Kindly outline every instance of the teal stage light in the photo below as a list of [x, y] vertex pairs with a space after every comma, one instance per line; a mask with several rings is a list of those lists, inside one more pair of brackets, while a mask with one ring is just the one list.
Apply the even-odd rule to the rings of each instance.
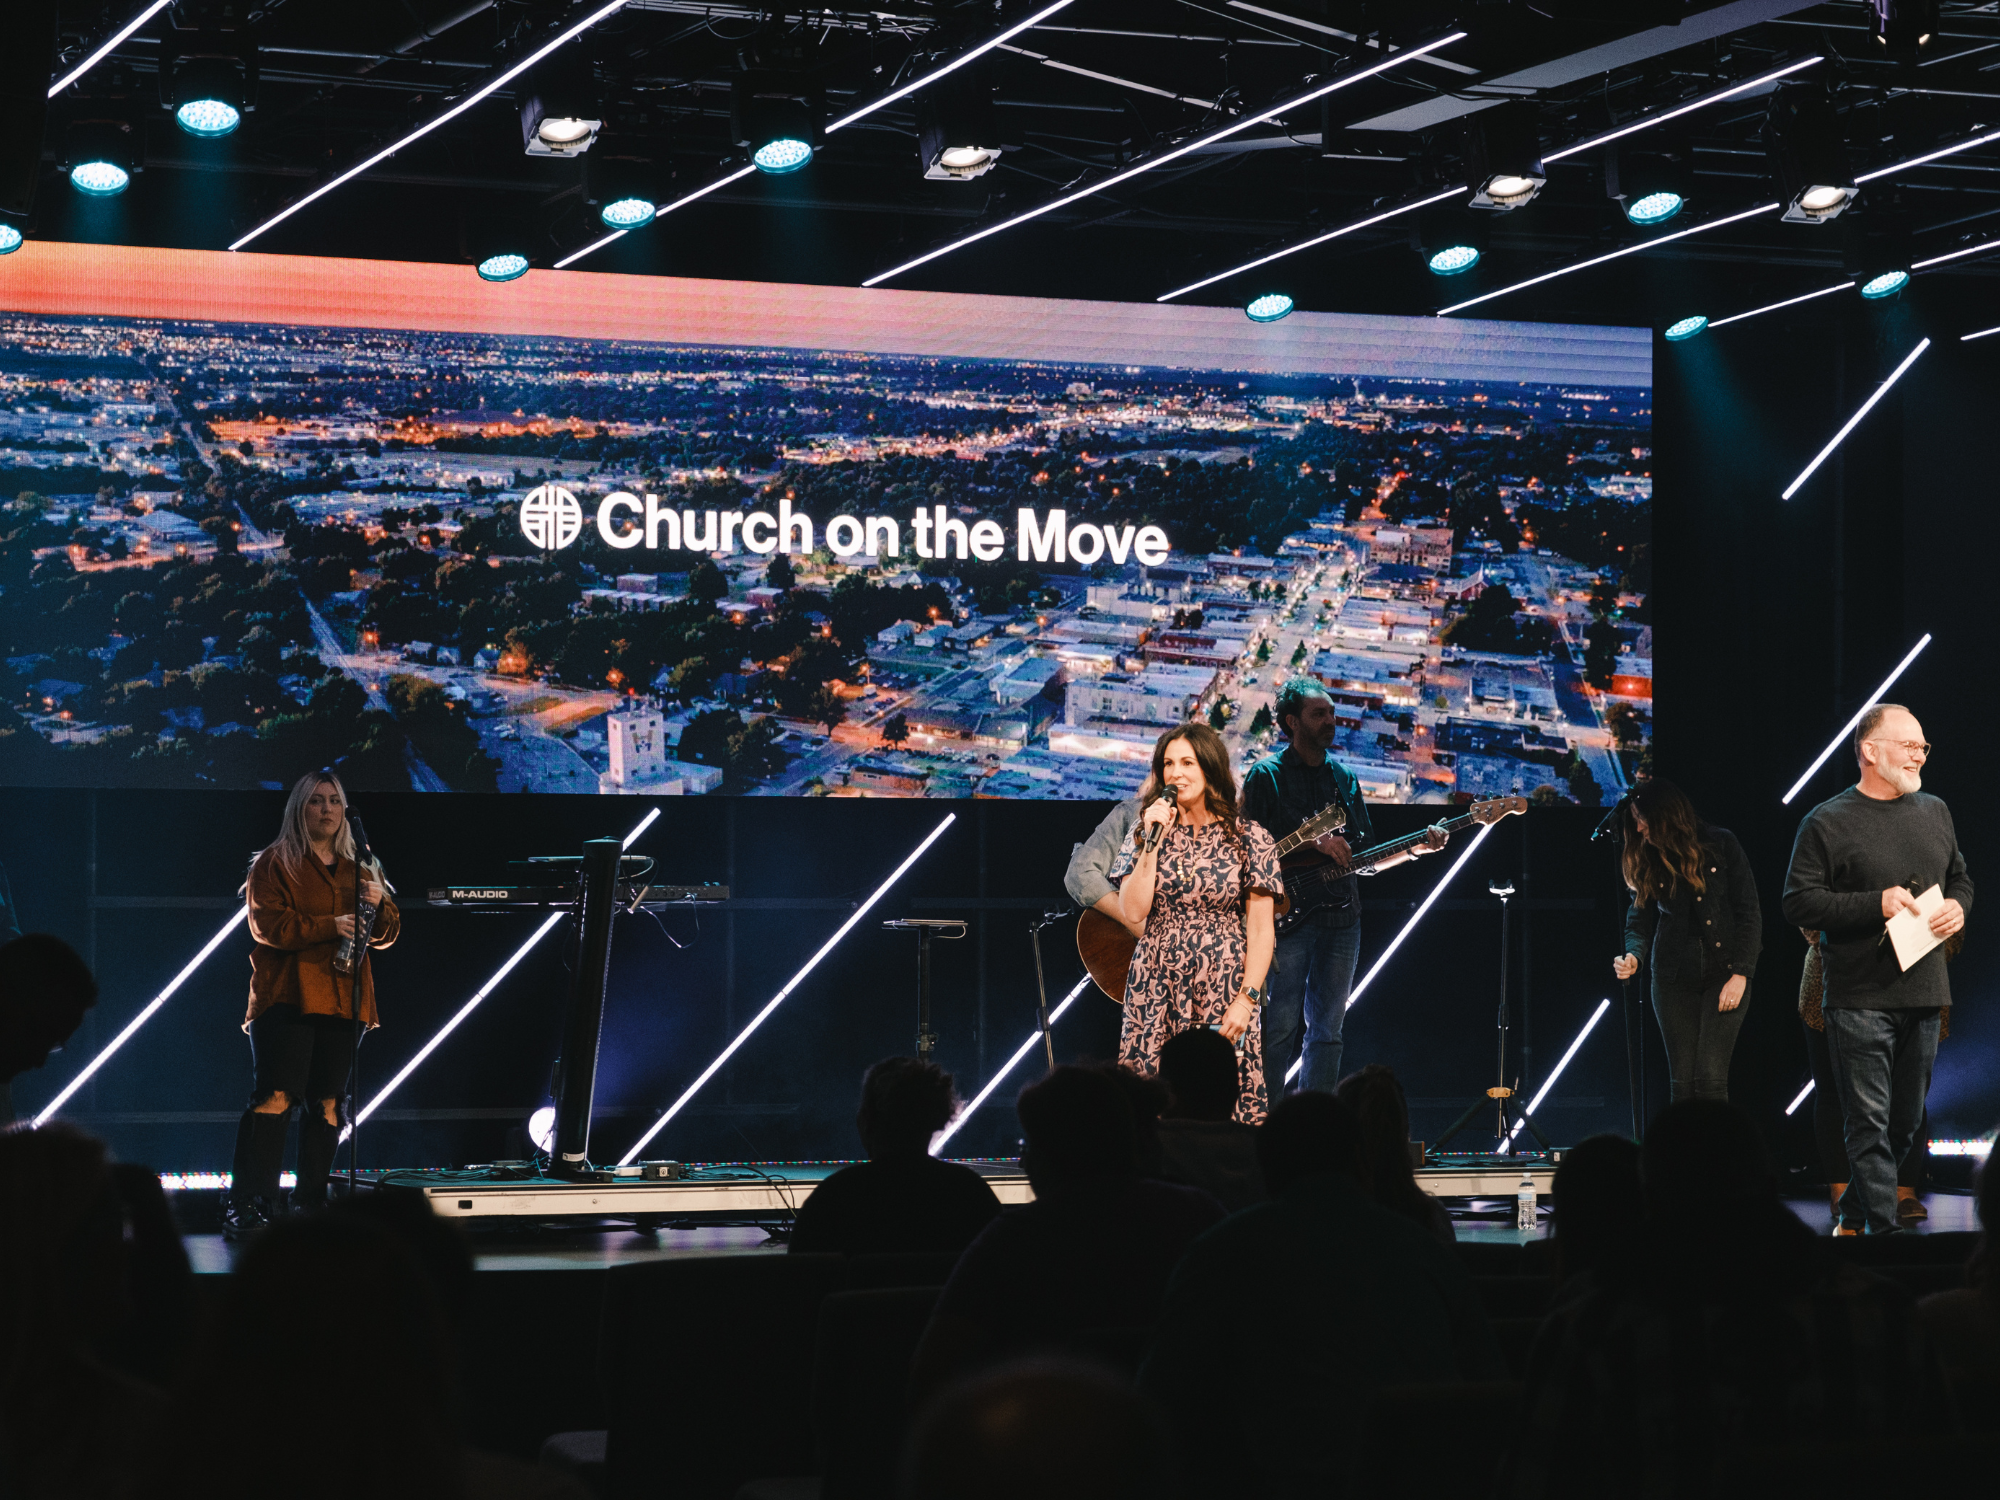
[[1283, 319], [1294, 310], [1295, 303], [1292, 297], [1283, 293], [1271, 292], [1254, 297], [1245, 305], [1245, 312], [1252, 322], [1271, 323]]
[[1665, 330], [1665, 338], [1669, 341], [1683, 341], [1694, 337], [1706, 329], [1709, 323], [1708, 317], [1704, 315], [1693, 315], [1677, 320]]
[[123, 192], [129, 184], [130, 174], [125, 168], [113, 162], [102, 160], [90, 160], [77, 163], [69, 173], [72, 186], [87, 195], [95, 197], [111, 197]]
[[1448, 276], [1460, 274], [1475, 267], [1481, 258], [1481, 252], [1477, 247], [1467, 244], [1456, 244], [1443, 247], [1430, 255], [1426, 264], [1432, 273], [1441, 276]]
[[1866, 300], [1879, 300], [1893, 296], [1907, 285], [1911, 278], [1906, 270], [1891, 270], [1877, 275], [1864, 282], [1860, 288], [1860, 295]]
[[771, 175], [783, 175], [800, 169], [812, 159], [813, 149], [808, 142], [796, 138], [782, 137], [765, 142], [753, 152], [752, 161], [759, 170]]
[[600, 211], [600, 219], [609, 228], [627, 231], [638, 229], [650, 223], [656, 215], [656, 206], [649, 198], [633, 196], [621, 198], [605, 204]]
[[20, 231], [11, 224], [0, 223], [0, 255], [10, 254], [19, 249], [25, 241]]
[[1627, 216], [1631, 223], [1648, 226], [1665, 222], [1681, 212], [1684, 202], [1680, 194], [1669, 191], [1652, 192], [1631, 202], [1626, 207]]
[[233, 133], [241, 123], [241, 112], [235, 105], [218, 98], [198, 98], [182, 103], [175, 111], [176, 122], [187, 134], [204, 139], [217, 139]]
[[477, 264], [477, 273], [482, 279], [492, 282], [507, 282], [517, 279], [526, 274], [530, 267], [529, 259], [519, 254], [510, 252], [488, 256]]

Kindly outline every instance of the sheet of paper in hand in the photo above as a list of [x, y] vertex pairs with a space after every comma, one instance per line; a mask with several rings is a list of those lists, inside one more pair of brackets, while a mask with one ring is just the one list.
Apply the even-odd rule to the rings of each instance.
[[1942, 906], [1945, 899], [1939, 886], [1935, 884], [1915, 898], [1916, 910], [1903, 910], [1887, 922], [1887, 932], [1902, 970], [1906, 972], [1920, 959], [1943, 941], [1931, 933], [1929, 920]]

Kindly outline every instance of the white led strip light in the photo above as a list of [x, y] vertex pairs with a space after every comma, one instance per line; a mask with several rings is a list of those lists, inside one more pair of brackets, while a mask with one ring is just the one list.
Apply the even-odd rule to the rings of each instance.
[[1611, 1003], [1608, 998], [1602, 1000], [1582, 1029], [1506, 1137], [1501, 1148], [1503, 1153], [1510, 1149], [1529, 1118], [1541, 1104], [1559, 1077], [1609, 1009]]
[[[937, 1155], [975, 1111], [979, 1109], [1002, 1083], [1043, 1039], [1043, 1031], [1038, 1027], [969, 1104], [965, 1105], [931, 1145], [930, 1154]], [[1093, 982], [1087, 975], [1064, 998], [1049, 1016], [1050, 1029]]]
[[1781, 498], [1788, 501], [1836, 449], [1843, 440], [1865, 417], [1897, 381], [1930, 346], [1931, 340], [1927, 337], [1921, 340], [1782, 493]]
[[629, 1165], [655, 1136], [678, 1113], [740, 1047], [929, 848], [957, 818], [949, 813], [766, 1005], [620, 1159], [619, 1165]]
[[81, 63], [49, 88], [46, 96], [52, 98], [74, 83], [145, 24], [169, 5], [173, 0], [152, 0], [145, 7]]
[[1852, 733], [1865, 713], [1884, 697], [1888, 690], [1932, 640], [1931, 633], [1925, 633], [1799, 778], [1781, 800], [1781, 805], [1788, 805], [1826, 761]]

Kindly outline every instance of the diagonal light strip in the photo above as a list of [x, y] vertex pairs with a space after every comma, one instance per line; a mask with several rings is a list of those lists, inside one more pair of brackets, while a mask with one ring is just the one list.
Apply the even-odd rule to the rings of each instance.
[[1829, 441], [1783, 492], [1781, 498], [1787, 501], [1793, 496], [1906, 371], [1930, 347], [1931, 341], [1927, 336], [1921, 340]]
[[1813, 55], [1748, 79], [1716, 92], [1700, 96], [1661, 113], [1632, 120], [1610, 131], [1543, 154], [1544, 163], [1556, 161], [1608, 143], [1773, 82], [1823, 61], [1823, 56]]
[[1815, 1088], [1815, 1080], [1809, 1079], [1799, 1093], [1784, 1112], [1787, 1117], [1792, 1117], [1802, 1105]]
[[[1392, 941], [1387, 946], [1367, 973], [1352, 989], [1346, 1003], [1346, 1008], [1352, 1008], [1427, 912], [1497, 824], [1489, 823], [1483, 825], [1467, 847], [1434, 886]], [[1285, 1083], [1290, 1084], [1302, 1069], [1302, 1057], [1293, 1063], [1285, 1076]], [[1365, 864], [1365, 850], [1361, 856]]]
[[[826, 125], [825, 133], [829, 135], [868, 117], [960, 69], [1068, 7], [1075, 0], [1054, 0], [1049, 4], [978, 45]], [[754, 166], [744, 166], [658, 209], [649, 224], [757, 171]], [[562, 269], [623, 237], [629, 231], [619, 230], [555, 262], [554, 269]]]
[[1833, 753], [1852, 733], [1867, 710], [1881, 700], [1888, 690], [1932, 640], [1931, 633], [1926, 633], [1862, 705], [1813, 762], [1781, 800], [1781, 805], [1788, 805]]
[[[965, 1105], [931, 1145], [929, 1154], [936, 1156], [963, 1125], [987, 1100], [997, 1088], [1023, 1061], [1034, 1048], [1044, 1040], [1039, 1025], [1015, 1053], [969, 1103]], [[1087, 974], [1049, 1015], [1049, 1026], [1053, 1026], [1092, 982]]]
[[[572, 913], [566, 909], [552, 911], [541, 925], [514, 952], [491, 977], [355, 1117], [354, 1125], [365, 1122], [382, 1104], [492, 992], [544, 938]], [[661, 814], [656, 806], [626, 835], [621, 847], [627, 849]], [[352, 1127], [343, 1127], [340, 1139], [343, 1143], [351, 1133]]]
[[2000, 332], [2000, 325], [1996, 327], [1978, 331], [1961, 336], [1960, 342], [1975, 340], [1986, 337]]
[[1911, 263], [1911, 271], [1923, 269], [1967, 256], [2000, 250], [2000, 240], [1989, 240], [1937, 256]]
[[200, 951], [118, 1035], [34, 1118], [33, 1125], [38, 1128], [45, 1124], [181, 987], [247, 916], [246, 906], [236, 910]]
[[655, 1136], [678, 1113], [777, 1008], [863, 918], [889, 889], [907, 872], [956, 819], [956, 813], [948, 814], [767, 1004], [757, 1014], [619, 1160], [619, 1165], [629, 1165]]
[[588, 30], [623, 9], [627, 0], [610, 0], [519, 61], [484, 82], [456, 104], [391, 144], [323, 183], [229, 245], [231, 251], [240, 250], [294, 214], [456, 118]]
[[[1366, 217], [1310, 239], [1286, 247], [1156, 298], [1157, 302], [1165, 302], [1340, 237], [1445, 200], [1468, 189], [1461, 186]], [[1658, 115], [1633, 120], [1613, 131], [1545, 154], [1544, 162], [1558, 160], [1739, 94], [1823, 60], [1816, 55], [1732, 86], [1727, 89], [1692, 100]], [[1236, 8], [1257, 11], [1257, 7], [1231, 2]]]
[[1905, 171], [2000, 140], [2000, 129], [1934, 151], [1857, 176], [1854, 181], [1859, 184]]
[[1349, 234], [1465, 193], [1469, 188], [1462, 184], [1347, 224], [1306, 241], [1286, 247], [1156, 298], [1156, 302], [1166, 302], [1251, 270]]
[[1506, 1137], [1501, 1148], [1503, 1153], [1510, 1149], [1529, 1118], [1540, 1105], [1564, 1070], [1610, 1008], [1611, 1002], [1607, 997], [1598, 1006]]
[[1098, 194], [1259, 124], [1272, 122], [1283, 114], [1420, 57], [1426, 53], [1466, 37], [1466, 32], [1456, 31], [1344, 74], [1303, 94], [1195, 137], [1172, 149], [1139, 162], [1104, 179], [948, 243], [863, 281], [863, 286], [874, 286], [951, 252], [1088, 197]]
[[1808, 301], [1853, 287], [1855, 283], [1851, 280], [1714, 321], [1707, 326], [1712, 330], [1739, 321]]
[[1669, 234], [1652, 237], [1611, 252], [1521, 281], [1440, 309], [1437, 316], [1441, 317], [1517, 291], [1669, 243], [1767, 213], [1782, 206], [1772, 202]]
[[136, 15], [82, 62], [48, 89], [46, 97], [53, 98], [88, 72], [117, 47], [170, 4], [173, 0], [151, 0]]

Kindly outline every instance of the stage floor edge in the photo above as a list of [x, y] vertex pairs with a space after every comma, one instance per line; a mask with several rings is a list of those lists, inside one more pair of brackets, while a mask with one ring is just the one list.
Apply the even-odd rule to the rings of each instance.
[[[441, 1217], [462, 1220], [625, 1220], [691, 1224], [781, 1220], [791, 1217], [818, 1182], [849, 1162], [765, 1164], [717, 1163], [693, 1168], [690, 1177], [676, 1180], [627, 1179], [582, 1183], [548, 1179], [479, 1179], [462, 1172], [418, 1170], [363, 1174], [375, 1187], [418, 1192]], [[1419, 1170], [1415, 1175], [1422, 1190], [1438, 1198], [1512, 1199], [1518, 1193], [1525, 1171], [1539, 1197], [1552, 1193], [1554, 1166], [1543, 1159], [1453, 1161]], [[1016, 1160], [979, 1160], [962, 1163], [981, 1173], [1003, 1206], [1031, 1203], [1034, 1193]]]

